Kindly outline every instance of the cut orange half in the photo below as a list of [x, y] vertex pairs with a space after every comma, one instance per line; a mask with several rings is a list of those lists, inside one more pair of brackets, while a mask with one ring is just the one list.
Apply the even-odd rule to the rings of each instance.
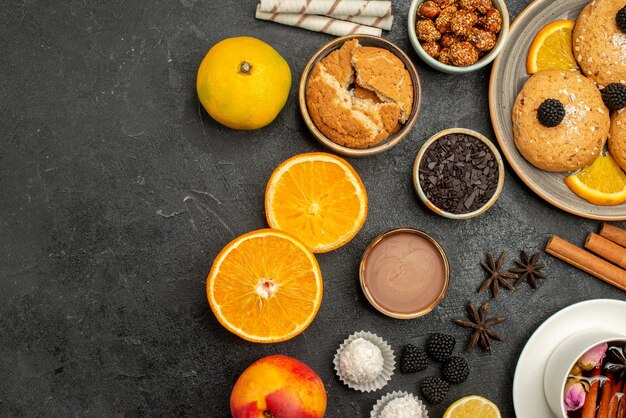
[[315, 253], [327, 252], [343, 246], [357, 234], [363, 225], [367, 215], [367, 197], [364, 185], [355, 170], [344, 160], [328, 153], [308, 153], [295, 156], [285, 161], [273, 172], [266, 188], [265, 201], [266, 217], [270, 227], [285, 231], [300, 239]]
[[452, 404], [446, 411], [443, 416], [443, 418], [501, 418], [501, 414], [498, 408], [494, 403], [487, 399], [482, 397], [474, 395], [461, 398]]
[[551, 70], [556, 70], [575, 71], [579, 68], [573, 54], [572, 45], [572, 33], [575, 23], [573, 20], [558, 20], [547, 25], [540, 30], [535, 37], [529, 49], [526, 66], [528, 74], [534, 74], [540, 71]]
[[582, 198], [594, 204], [602, 206], [614, 206], [626, 202], [626, 175], [610, 155], [598, 157], [593, 164], [577, 173], [569, 176], [564, 181], [572, 191]]
[[246, 233], [231, 242], [217, 255], [207, 279], [207, 295], [210, 306], [218, 321], [228, 330], [248, 341], [263, 343], [273, 343], [291, 339], [306, 329], [318, 312], [321, 303], [323, 286], [321, 272], [314, 255], [307, 246], [295, 238], [282, 231], [266, 229]]

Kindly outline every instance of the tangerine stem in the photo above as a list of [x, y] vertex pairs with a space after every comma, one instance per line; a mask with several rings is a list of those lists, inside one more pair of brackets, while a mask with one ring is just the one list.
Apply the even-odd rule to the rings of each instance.
[[240, 65], [240, 72], [246, 74], [250, 74], [252, 67], [247, 61], [243, 61]]

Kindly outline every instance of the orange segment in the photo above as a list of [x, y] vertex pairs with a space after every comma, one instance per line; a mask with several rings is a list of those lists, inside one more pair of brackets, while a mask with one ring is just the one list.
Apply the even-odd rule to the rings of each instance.
[[285, 231], [300, 239], [316, 253], [327, 252], [340, 247], [350, 241], [362, 227], [367, 215], [367, 197], [365, 189], [357, 173], [345, 160], [327, 153], [308, 153], [295, 156], [285, 161], [274, 171], [267, 185], [265, 199], [266, 216], [270, 227]]
[[626, 176], [621, 169], [610, 155], [598, 157], [591, 166], [585, 168], [576, 174], [571, 175], [566, 178], [565, 182], [572, 191], [582, 198], [594, 204], [604, 206], [611, 206], [620, 204], [626, 202]]
[[558, 69], [568, 71], [575, 71], [579, 68], [573, 54], [572, 47], [572, 33], [575, 23], [573, 20], [558, 20], [547, 25], [540, 30], [535, 37], [529, 49], [527, 60], [527, 70], [528, 74], [534, 74], [540, 71]]
[[500, 412], [497, 406], [492, 402], [485, 398], [478, 396], [467, 396], [456, 401], [447, 409], [442, 418], [501, 418]]
[[317, 313], [321, 304], [323, 287], [321, 271], [313, 253], [301, 241], [281, 231], [265, 229], [248, 233], [237, 238], [227, 245], [217, 256], [207, 279], [207, 295], [210, 306], [217, 319], [225, 328], [246, 340], [255, 342], [270, 343], [288, 340], [302, 332], [310, 324]]

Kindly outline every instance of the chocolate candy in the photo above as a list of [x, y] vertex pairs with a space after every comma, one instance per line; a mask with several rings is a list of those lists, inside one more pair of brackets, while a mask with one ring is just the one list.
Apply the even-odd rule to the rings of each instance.
[[464, 214], [476, 211], [486, 204], [496, 191], [498, 183], [499, 173], [498, 163], [495, 156], [487, 146], [478, 139], [472, 136], [461, 134], [451, 134], [442, 137], [433, 143], [426, 151], [421, 161], [419, 172], [420, 185], [426, 196], [435, 206], [447, 212], [455, 214]]

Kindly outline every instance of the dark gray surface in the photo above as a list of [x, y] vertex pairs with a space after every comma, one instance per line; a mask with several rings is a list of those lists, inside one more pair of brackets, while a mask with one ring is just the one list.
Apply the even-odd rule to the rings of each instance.
[[[487, 108], [488, 69], [465, 77], [437, 74], [419, 61], [410, 47], [405, 26], [408, 0], [394, 4], [397, 21], [388, 37], [414, 56], [424, 84], [423, 115], [407, 139], [387, 154], [352, 162], [368, 188], [370, 215], [362, 231], [349, 245], [319, 258], [325, 280], [324, 302], [312, 327], [290, 342], [268, 346], [250, 344], [226, 332], [213, 317], [205, 298], [205, 279], [215, 254], [236, 235], [266, 226], [262, 205], [265, 185], [273, 167], [296, 153], [322, 150], [305, 128], [296, 105], [297, 81], [306, 61], [328, 36], [254, 20], [255, 0], [205, 1], [26, 1], [5, 1], [0, 11], [0, 92], [0, 416], [227, 416], [230, 389], [237, 377], [254, 359], [279, 352], [301, 358], [320, 374], [328, 390], [328, 417], [366, 417], [375, 400], [391, 389], [415, 391], [419, 381], [437, 370], [406, 376], [397, 374], [383, 391], [360, 395], [342, 386], [332, 371], [332, 355], [341, 341], [355, 330], [371, 330], [388, 340], [398, 352], [406, 342], [421, 343], [431, 331], [453, 332], [463, 347], [469, 334], [449, 321], [465, 315], [464, 304], [470, 299], [480, 303], [489, 297], [474, 293], [484, 277], [478, 264], [485, 251], [541, 249], [553, 232], [578, 243], [598, 223], [570, 216], [542, 202], [508, 170], [504, 193], [486, 215], [470, 221], [447, 221], [432, 214], [419, 202], [411, 186], [411, 165], [422, 141], [439, 130], [451, 127], [473, 128], [493, 138]], [[207, 50], [220, 39], [240, 35], [256, 36], [272, 44], [289, 62], [295, 79], [288, 104], [274, 124], [257, 132], [235, 132], [216, 124], [198, 105], [194, 88], [196, 68]], [[397, 226], [417, 227], [438, 236], [450, 255], [453, 272], [452, 286], [444, 302], [424, 319], [403, 322], [383, 317], [368, 305], [358, 288], [357, 269], [362, 251], [376, 234]], [[471, 353], [472, 374], [467, 384], [453, 388], [444, 404], [429, 410], [438, 418], [449, 403], [462, 395], [481, 394], [497, 402], [505, 417], [513, 417], [511, 389], [515, 364], [527, 338], [549, 315], [574, 302], [595, 298], [626, 299], [625, 294], [552, 258], [547, 258], [549, 280], [536, 292], [523, 285], [516, 293], [505, 292], [492, 306], [493, 313], [510, 317], [500, 329], [507, 342], [494, 344], [495, 354]], [[529, 1], [508, 1], [512, 16], [517, 15]]]

